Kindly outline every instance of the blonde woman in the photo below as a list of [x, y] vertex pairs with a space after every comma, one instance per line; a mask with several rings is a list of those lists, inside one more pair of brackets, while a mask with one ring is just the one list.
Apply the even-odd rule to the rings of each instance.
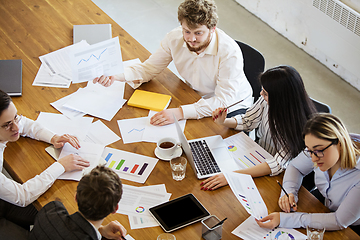
[[[322, 222], [326, 230], [339, 230], [351, 226], [357, 233], [360, 225], [360, 165], [359, 161], [360, 151], [353, 141], [341, 120], [335, 116], [330, 114], [317, 114], [306, 123], [303, 134], [306, 147], [304, 151], [307, 156], [312, 158], [299, 157], [292, 160], [285, 172], [283, 182], [283, 186], [289, 194], [289, 198], [282, 193], [282, 195], [279, 200], [279, 206], [285, 212], [279, 213], [272, 213], [258, 222], [261, 227], [269, 228], [273, 228], [277, 226], [288, 228], [296, 228], [305, 227], [313, 222]], [[291, 206], [299, 200], [297, 194], [301, 184], [302, 178], [313, 170], [315, 171], [315, 183], [318, 189], [325, 199], [325, 204], [331, 212], [329, 213], [308, 213], [294, 212], [290, 213]], [[296, 206], [292, 210], [297, 211]]]

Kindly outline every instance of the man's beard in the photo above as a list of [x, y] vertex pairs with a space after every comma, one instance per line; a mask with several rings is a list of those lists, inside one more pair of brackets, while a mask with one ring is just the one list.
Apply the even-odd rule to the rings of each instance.
[[193, 52], [197, 52], [196, 53], [208, 47], [210, 43], [212, 34], [210, 32], [208, 36], [208, 37], [206, 41], [206, 42], [201, 45], [197, 47], [193, 47], [184, 39], [185, 42], [189, 50]]

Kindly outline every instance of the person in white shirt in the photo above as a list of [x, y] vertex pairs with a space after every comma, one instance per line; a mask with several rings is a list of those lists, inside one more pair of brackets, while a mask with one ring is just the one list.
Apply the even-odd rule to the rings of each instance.
[[[245, 114], [235, 116], [231, 118], [227, 118], [226, 113], [222, 107], [213, 112], [213, 118], [215, 122], [221, 125], [238, 130], [246, 131], [250, 131], [257, 128], [257, 136], [259, 145], [275, 157], [270, 159], [266, 159], [264, 163], [245, 169], [237, 170], [236, 172], [247, 174], [257, 177], [267, 175], [276, 175], [280, 173], [284, 170], [291, 159], [302, 153], [305, 146], [302, 137], [302, 131], [306, 122], [316, 110], [313, 103], [306, 92], [303, 81], [299, 73], [291, 66], [282, 65], [269, 69], [260, 75], [260, 80], [262, 87], [261, 96], [253, 106], [247, 110]], [[200, 185], [202, 190], [213, 190], [228, 184], [223, 174], [218, 174], [203, 181]]]
[[[305, 126], [303, 134], [306, 147], [304, 150], [305, 156], [300, 156], [292, 160], [285, 172], [283, 180], [283, 186], [289, 197], [282, 192], [278, 202], [280, 207], [284, 212], [274, 212], [258, 221], [259, 226], [271, 229], [277, 226], [288, 228], [303, 228], [310, 226], [316, 222], [321, 222], [327, 231], [343, 229], [349, 226], [359, 234], [360, 226], [360, 203], [359, 199], [360, 193], [360, 149], [348, 132], [345, 126], [339, 118], [331, 114], [322, 113], [316, 115], [308, 121]], [[325, 199], [325, 206], [329, 208], [330, 213], [316, 213], [290, 212], [290, 210], [297, 211], [297, 202], [302, 200], [298, 198], [298, 193], [303, 177], [314, 170], [315, 174], [315, 184], [321, 194]]]
[[161, 47], [143, 63], [125, 68], [124, 73], [112, 76], [104, 76], [98, 77], [93, 80], [94, 83], [98, 82], [105, 86], [109, 86], [115, 81], [126, 81], [135, 88], [141, 85], [141, 83], [150, 81], [154, 77], [159, 74], [173, 61], [179, 73], [188, 85], [199, 93], [202, 97], [198, 102], [176, 108], [163, 110], [152, 117], [150, 123], [154, 125], [166, 125], [174, 122], [173, 115], [178, 119], [198, 119], [211, 116], [213, 110], [220, 107], [225, 107], [242, 100], [242, 102], [230, 108], [229, 112], [233, 112], [237, 110], [242, 114], [253, 103], [251, 86], [247, 80], [243, 70], [243, 58], [241, 50], [234, 40], [222, 31], [216, 27], [218, 19], [215, 2], [212, 0], [186, 0], [178, 7], [178, 19], [181, 25], [168, 33], [161, 43]]
[[[33, 224], [37, 210], [30, 204], [34, 201], [49, 188], [60, 175], [66, 171], [80, 170], [91, 165], [88, 161], [76, 155], [70, 155], [60, 159], [40, 174], [22, 184], [8, 178], [1, 172], [3, 167], [3, 153], [6, 147], [7, 142], [14, 142], [18, 140], [20, 136], [29, 137], [38, 140], [44, 141], [53, 144], [55, 148], [60, 148], [67, 142], [76, 148], [80, 148], [79, 142], [77, 138], [67, 134], [60, 136], [53, 133], [34, 121], [17, 114], [17, 110], [9, 95], [0, 90], [0, 171], [0, 239], [25, 239], [31, 224]], [[11, 162], [11, 159], [6, 160]]]

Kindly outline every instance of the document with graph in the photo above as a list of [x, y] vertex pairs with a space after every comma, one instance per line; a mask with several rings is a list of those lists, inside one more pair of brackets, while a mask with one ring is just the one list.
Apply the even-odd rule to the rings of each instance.
[[119, 39], [120, 38], [116, 37], [111, 39], [100, 42], [86, 47], [81, 49], [77, 49], [71, 52], [70, 56], [70, 60], [72, 69], [72, 82], [77, 83], [89, 81], [99, 76], [104, 75], [109, 75], [107, 76], [118, 74], [124, 72], [121, 53]]
[[252, 175], [243, 174], [232, 172], [225, 172], [224, 175], [230, 187], [235, 195], [239, 201], [243, 206], [247, 212], [259, 220], [268, 215], [268, 211], [266, 206], [251, 176]]
[[265, 162], [265, 159], [271, 159], [272, 155], [270, 154], [255, 142], [248, 136], [243, 132], [239, 133], [231, 136], [223, 140], [228, 148], [229, 153], [230, 153], [236, 162], [241, 168], [241, 169], [245, 169], [254, 166], [263, 162]]
[[102, 155], [106, 162], [106, 166], [114, 170], [118, 174], [120, 178], [140, 183], [144, 183], [154, 168], [158, 161], [158, 159], [142, 155], [120, 150], [112, 148], [106, 147], [103, 152]]

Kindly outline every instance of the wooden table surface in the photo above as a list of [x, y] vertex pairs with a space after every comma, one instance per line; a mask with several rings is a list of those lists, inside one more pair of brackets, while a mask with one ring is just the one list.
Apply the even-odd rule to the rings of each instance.
[[[150, 53], [135, 40], [90, 0], [2, 0], [0, 4], [0, 59], [23, 59], [23, 96], [12, 98], [19, 113], [35, 120], [40, 112], [46, 112], [59, 113], [49, 104], [76, 91], [80, 87], [84, 87], [86, 83], [78, 84], [73, 84], [67, 89], [31, 86], [41, 63], [38, 57], [45, 54], [72, 44], [72, 33], [73, 25], [88, 24], [100, 24], [111, 23], [113, 37], [119, 36], [123, 60], [138, 58], [143, 61], [149, 57]], [[185, 180], [178, 182], [171, 179], [169, 162], [159, 161], [144, 185], [161, 184], [165, 184], [168, 192], [172, 193], [171, 199], [175, 198], [188, 193], [193, 193], [211, 213], [221, 219], [227, 217], [228, 219], [223, 226], [223, 239], [240, 239], [230, 232], [244, 221], [249, 215], [236, 198], [228, 186], [215, 191], [201, 191], [199, 186], [201, 182], [196, 177], [188, 164]], [[21, 138], [16, 143], [9, 143], [4, 155], [4, 166], [16, 181], [24, 182], [40, 173], [55, 161], [44, 150], [49, 144], [26, 138]], [[140, 89], [172, 95], [171, 108], [195, 102], [200, 98], [198, 94], [177, 78], [173, 73], [166, 69], [163, 73], [148, 83], [143, 84]], [[57, 180], [52, 187], [35, 202], [36, 207], [40, 208], [50, 201], [61, 200], [71, 214], [78, 210], [74, 198], [77, 182], [71, 181]], [[185, 135], [190, 139], [218, 134], [225, 138], [237, 132], [214, 124], [211, 117], [199, 120], [188, 120], [185, 129]], [[280, 211], [276, 201], [281, 191], [275, 180], [282, 180], [282, 175], [274, 177], [263, 177], [254, 179], [257, 186], [268, 208], [269, 212]], [[155, 239], [163, 230], [159, 227], [131, 230], [129, 224], [127, 216], [118, 214], [107, 216], [105, 223], [115, 219], [121, 222], [135, 239]], [[119, 136], [121, 136], [116, 120], [147, 116], [149, 111], [125, 105], [110, 122], [101, 120]], [[156, 144], [144, 142], [125, 144], [121, 140], [108, 146], [110, 147], [153, 157]], [[305, 189], [300, 189], [299, 211], [316, 212], [329, 212], [326, 208]], [[173, 232], [177, 239], [201, 239], [201, 223], [197, 223]], [[325, 233], [325, 239], [360, 239], [350, 228], [345, 230]], [[124, 98], [128, 99], [134, 90], [126, 85]], [[129, 181], [123, 180], [124, 184], [139, 186], [143, 185]], [[304, 233], [304, 229], [299, 230]]]

